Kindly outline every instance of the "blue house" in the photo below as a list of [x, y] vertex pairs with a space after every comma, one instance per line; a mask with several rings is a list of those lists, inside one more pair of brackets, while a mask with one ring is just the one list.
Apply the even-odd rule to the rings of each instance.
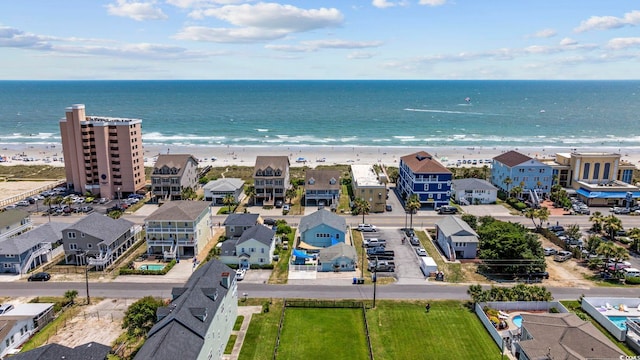
[[[0, 273], [24, 274], [41, 265], [51, 260], [56, 255], [56, 251], [52, 251], [54, 243], [61, 243], [62, 239], [62, 231], [70, 225], [63, 223], [50, 222], [39, 226], [31, 230], [16, 236], [6, 239], [0, 241]], [[58, 247], [57, 252], [62, 253], [62, 247]]]
[[418, 195], [422, 207], [429, 209], [437, 209], [438, 207], [448, 205], [450, 200], [451, 192], [452, 173], [448, 169], [426, 152], [422, 151], [401, 157], [399, 169], [399, 176], [396, 190], [401, 201], [405, 201], [414, 194]]
[[[493, 158], [491, 181], [493, 185], [508, 193], [515, 187], [522, 187], [521, 198], [527, 198], [536, 203], [550, 192], [553, 179], [553, 172], [552, 167], [535, 159], [515, 151], [510, 151]], [[511, 180], [506, 182], [507, 177]]]
[[300, 241], [300, 247], [312, 249], [317, 248], [326, 248], [341, 242], [345, 242], [348, 233], [345, 219], [327, 210], [322, 209], [301, 218], [299, 226]]

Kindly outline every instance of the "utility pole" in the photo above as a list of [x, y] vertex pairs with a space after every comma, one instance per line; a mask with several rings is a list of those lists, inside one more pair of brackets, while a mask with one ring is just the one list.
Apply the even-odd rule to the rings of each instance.
[[377, 272], [378, 260], [376, 256], [374, 271], [373, 272], [373, 279], [372, 277], [374, 287], [373, 288], [373, 308], [377, 307], [376, 306], [376, 292], [377, 276]]

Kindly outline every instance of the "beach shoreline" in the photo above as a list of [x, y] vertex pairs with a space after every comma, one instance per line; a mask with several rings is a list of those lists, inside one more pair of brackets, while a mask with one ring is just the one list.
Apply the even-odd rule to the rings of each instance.
[[[640, 163], [640, 149], [629, 149], [610, 147], [586, 147], [582, 148], [570, 147], [456, 147], [376, 146], [328, 146], [306, 145], [258, 146], [209, 145], [144, 145], [145, 166], [153, 166], [158, 154], [190, 154], [197, 158], [201, 165], [222, 166], [254, 166], [256, 156], [288, 156], [292, 166], [304, 166], [315, 167], [320, 165], [381, 164], [388, 166], [398, 166], [401, 157], [420, 151], [426, 151], [447, 167], [464, 166], [483, 166], [494, 157], [508, 151], [513, 150], [534, 158], [554, 158], [556, 153], [579, 152], [620, 153], [623, 161], [635, 164]], [[58, 161], [62, 156], [62, 144], [29, 144], [0, 144], [0, 154], [8, 160], [0, 164], [5, 166], [18, 165], [41, 165], [64, 166], [64, 162]], [[461, 164], [463, 160], [470, 164]], [[475, 159], [477, 164], [471, 165]]]

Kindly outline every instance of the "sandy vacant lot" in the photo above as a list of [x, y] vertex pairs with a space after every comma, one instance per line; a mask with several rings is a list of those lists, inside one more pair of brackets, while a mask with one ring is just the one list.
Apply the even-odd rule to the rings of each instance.
[[7, 181], [3, 182], [0, 182], [0, 201], [11, 198], [11, 197], [39, 189], [49, 187], [50, 187], [60, 182], [58, 181]]

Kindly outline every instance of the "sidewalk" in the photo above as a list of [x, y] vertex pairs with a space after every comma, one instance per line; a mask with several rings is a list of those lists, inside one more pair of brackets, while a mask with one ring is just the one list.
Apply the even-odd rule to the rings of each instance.
[[238, 359], [244, 340], [247, 331], [253, 314], [259, 314], [262, 310], [262, 306], [238, 306], [238, 316], [244, 316], [243, 322], [239, 331], [232, 331], [232, 335], [237, 335], [237, 337], [231, 354], [223, 355], [222, 359], [227, 360], [234, 360]]

